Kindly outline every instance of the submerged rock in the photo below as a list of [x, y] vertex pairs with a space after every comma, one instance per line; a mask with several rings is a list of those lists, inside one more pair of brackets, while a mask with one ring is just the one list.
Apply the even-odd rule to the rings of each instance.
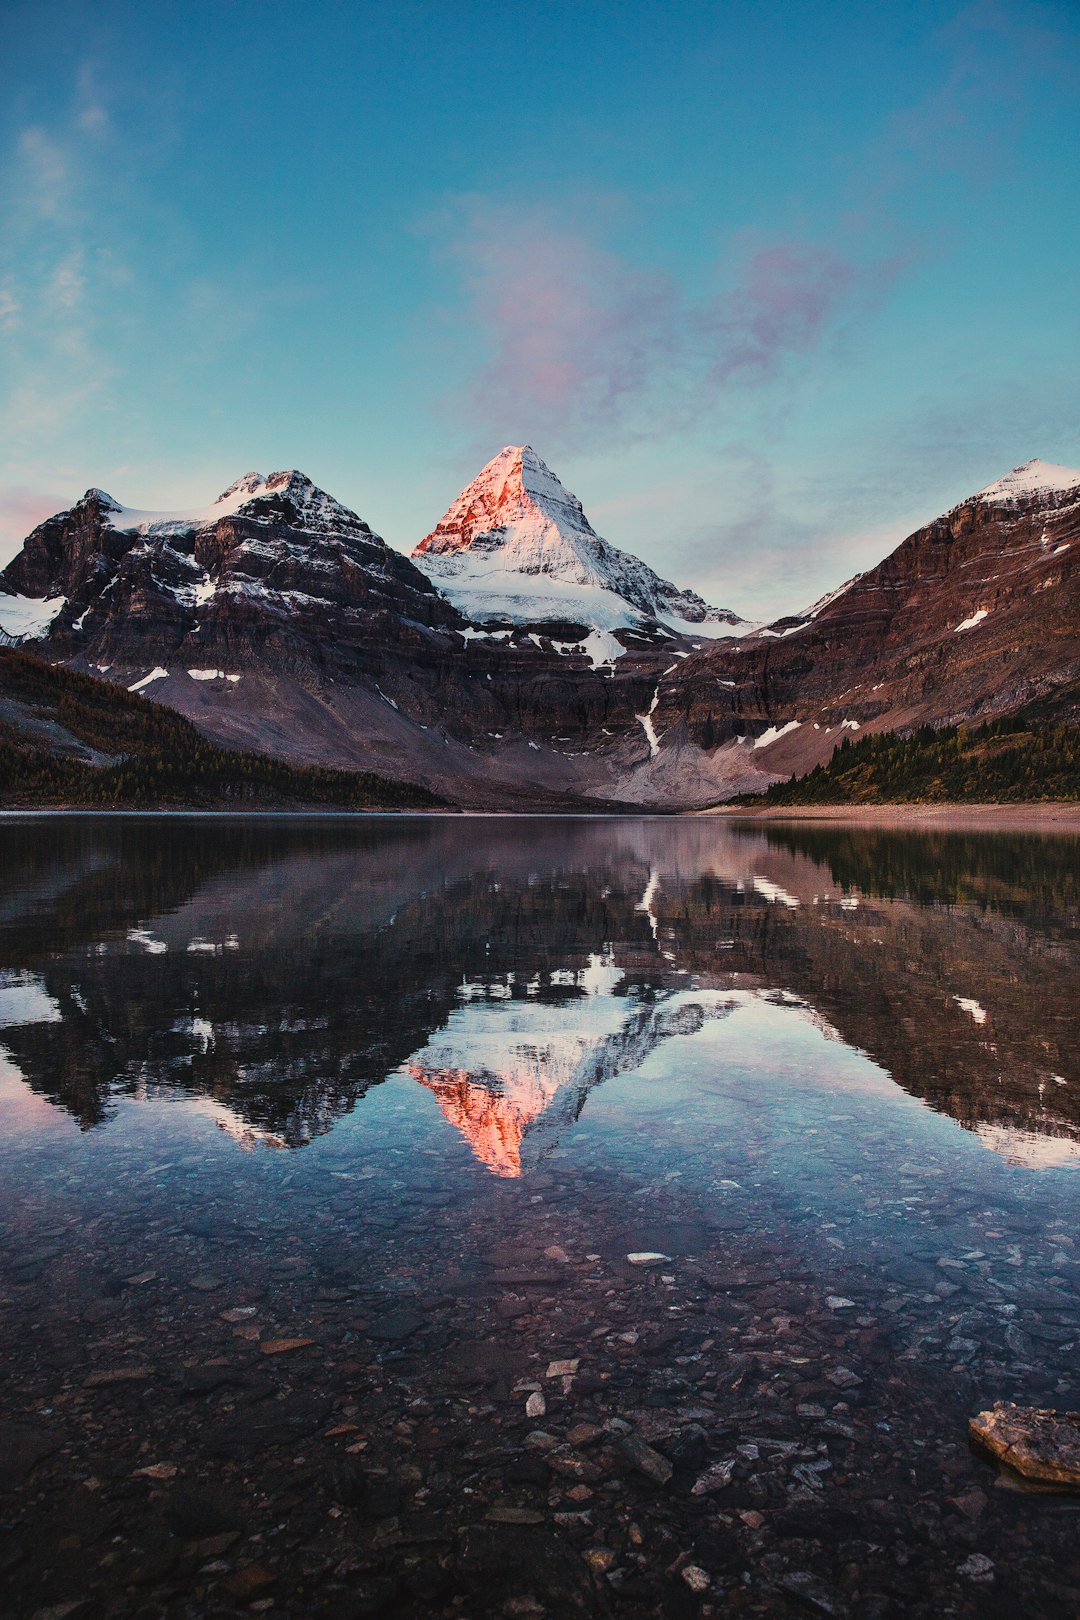
[[998, 1402], [992, 1410], [980, 1413], [968, 1423], [972, 1439], [1026, 1479], [1080, 1490], [1080, 1413], [1020, 1406], [1010, 1402]]

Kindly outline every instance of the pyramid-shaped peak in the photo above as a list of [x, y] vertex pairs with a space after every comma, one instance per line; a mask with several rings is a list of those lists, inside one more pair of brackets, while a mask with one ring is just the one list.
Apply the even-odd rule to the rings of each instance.
[[636, 557], [616, 549], [594, 531], [580, 503], [529, 445], [508, 445], [492, 458], [466, 487], [412, 554], [420, 567], [469, 619], [589, 625], [604, 631], [640, 625], [643, 619], [661, 618], [672, 629], [706, 635], [729, 634], [744, 621], [727, 611], [712, 608], [693, 592], [680, 591]]
[[477, 549], [490, 551], [500, 545], [535, 552], [537, 547], [551, 559], [551, 551], [576, 550], [580, 542], [595, 543], [597, 539], [578, 498], [568, 491], [530, 445], [505, 446], [462, 491], [433, 530], [419, 543], [414, 554], [447, 554]]
[[1080, 470], [1034, 458], [1013, 469], [978, 493], [978, 498], [989, 501], [1004, 502], [1036, 495], [1063, 492], [1080, 485]]

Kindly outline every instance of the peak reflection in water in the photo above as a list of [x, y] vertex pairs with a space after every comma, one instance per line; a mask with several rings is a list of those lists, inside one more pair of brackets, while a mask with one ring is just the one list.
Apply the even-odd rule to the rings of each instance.
[[245, 1147], [300, 1147], [326, 1132], [387, 1077], [416, 1082], [492, 1173], [515, 1178], [573, 1127], [594, 1088], [618, 1075], [688, 1060], [720, 1063], [753, 1005], [768, 1003], [865, 1055], [908, 1093], [959, 1122], [991, 1150], [1028, 1167], [1066, 1163], [1080, 1151], [1080, 1082], [1074, 1050], [1080, 896], [1076, 839], [736, 826], [703, 821], [501, 821], [407, 818], [375, 821], [31, 820], [6, 824], [0, 861], [0, 1050], [8, 1057], [10, 1109], [33, 1093], [90, 1129], [106, 1125], [123, 1100], [184, 1099]]

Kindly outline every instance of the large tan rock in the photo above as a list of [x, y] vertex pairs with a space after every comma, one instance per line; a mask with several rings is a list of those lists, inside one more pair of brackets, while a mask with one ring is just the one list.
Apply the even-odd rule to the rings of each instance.
[[998, 1402], [991, 1411], [982, 1412], [969, 1421], [969, 1431], [974, 1441], [1000, 1459], [1026, 1479], [1080, 1490], [1080, 1413], [1019, 1406], [1010, 1402]]

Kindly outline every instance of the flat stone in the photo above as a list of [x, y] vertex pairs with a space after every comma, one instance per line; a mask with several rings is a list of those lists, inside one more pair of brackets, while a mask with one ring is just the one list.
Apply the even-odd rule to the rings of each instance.
[[780, 1587], [803, 1602], [812, 1609], [838, 1620], [848, 1614], [847, 1605], [838, 1593], [810, 1571], [794, 1571], [780, 1575], [777, 1582]]
[[695, 1496], [706, 1495], [723, 1489], [730, 1485], [737, 1458], [731, 1457], [714, 1464], [699, 1476], [693, 1485], [691, 1494]]
[[864, 1381], [850, 1369], [843, 1366], [839, 1366], [825, 1374], [826, 1380], [840, 1390], [858, 1387]]
[[651, 1266], [663, 1263], [670, 1263], [671, 1257], [666, 1254], [655, 1251], [635, 1251], [627, 1254], [626, 1258], [629, 1263], [636, 1266]]
[[208, 1274], [200, 1274], [188, 1279], [188, 1286], [200, 1292], [213, 1292], [224, 1286], [224, 1279]]
[[120, 1384], [147, 1381], [151, 1376], [150, 1368], [134, 1366], [99, 1370], [91, 1373], [83, 1380], [83, 1387], [89, 1389], [102, 1388]]
[[283, 1338], [263, 1341], [259, 1347], [261, 1354], [271, 1356], [288, 1353], [313, 1345], [316, 1341], [310, 1338]]
[[649, 1446], [636, 1434], [620, 1434], [615, 1443], [615, 1448], [629, 1464], [655, 1483], [666, 1486], [673, 1474], [673, 1466], [667, 1458]]
[[1010, 1402], [998, 1402], [991, 1410], [980, 1413], [969, 1421], [969, 1432], [974, 1442], [988, 1451], [1025, 1478], [1070, 1489], [1080, 1489], [1080, 1413], [1059, 1413], [1055, 1410], [1020, 1406]]
[[253, 1563], [237, 1571], [222, 1582], [220, 1591], [232, 1601], [243, 1605], [276, 1582], [278, 1576], [260, 1563]]
[[988, 1499], [985, 1493], [976, 1486], [948, 1499], [949, 1504], [953, 1506], [965, 1517], [972, 1522], [977, 1521], [988, 1505]]
[[577, 1358], [553, 1361], [548, 1365], [545, 1377], [549, 1379], [558, 1377], [573, 1376], [578, 1370], [580, 1362]]
[[601, 1469], [595, 1464], [577, 1454], [568, 1446], [559, 1446], [547, 1453], [546, 1459], [549, 1467], [558, 1474], [585, 1483], [596, 1483], [603, 1477]]
[[371, 1324], [368, 1330], [370, 1337], [387, 1342], [398, 1342], [411, 1336], [426, 1325], [427, 1319], [418, 1313], [404, 1309], [391, 1311]]

